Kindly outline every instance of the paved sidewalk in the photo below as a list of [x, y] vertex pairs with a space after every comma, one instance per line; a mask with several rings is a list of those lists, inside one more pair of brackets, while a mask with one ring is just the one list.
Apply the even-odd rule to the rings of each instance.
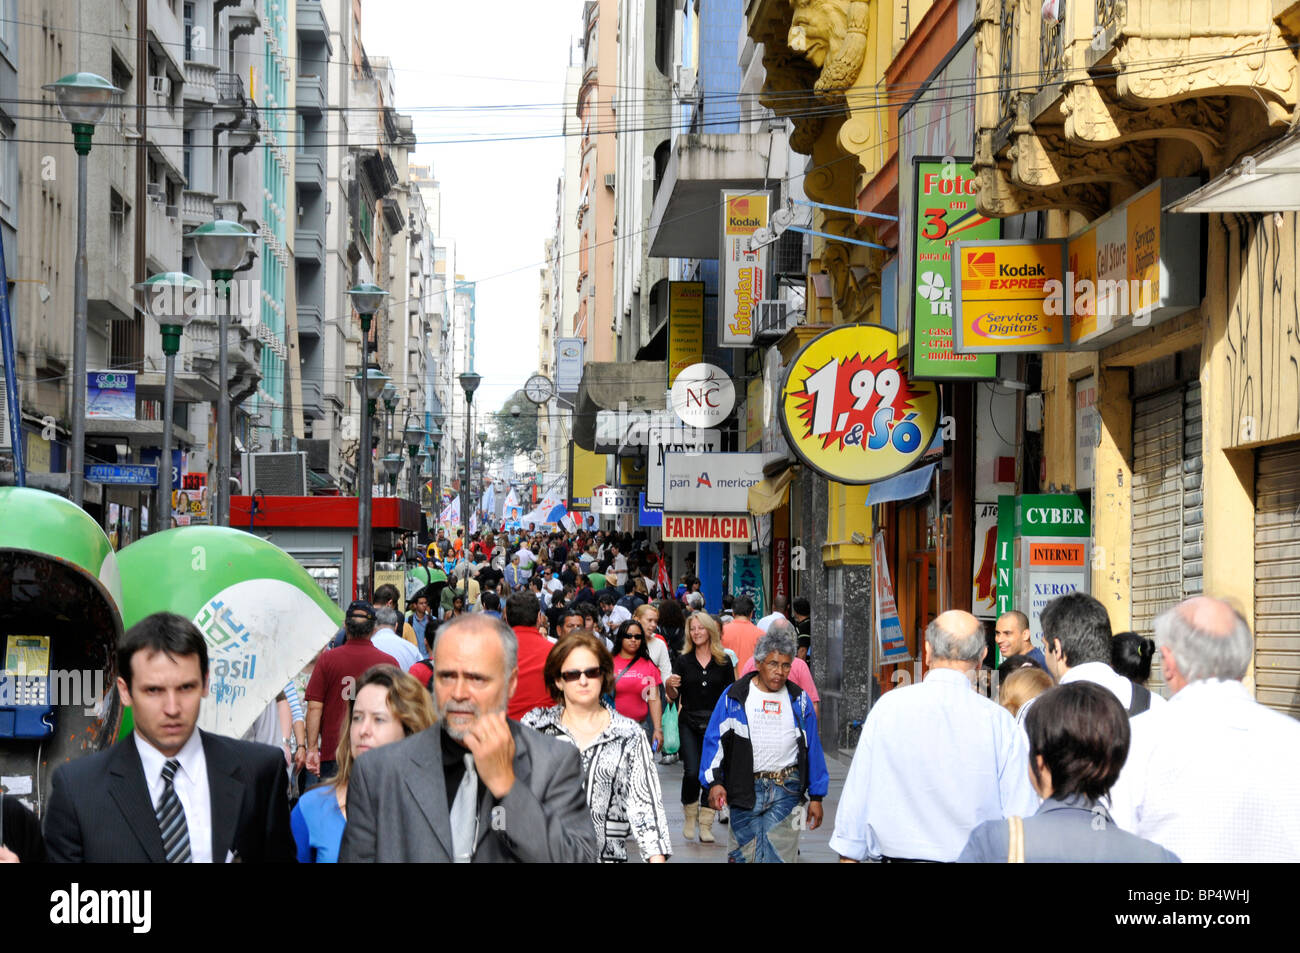
[[[683, 806], [680, 802], [682, 767], [680, 762], [668, 765], [659, 765], [658, 770], [665, 808], [670, 828], [673, 851], [672, 862], [700, 863], [726, 863], [728, 851], [728, 826], [716, 822], [713, 829], [717, 842], [713, 844], [701, 844], [698, 840], [686, 842], [682, 837], [684, 821]], [[848, 756], [841, 760], [827, 753], [827, 763], [830, 779], [828, 794], [824, 801], [824, 822], [816, 831], [804, 831], [800, 837], [800, 863], [836, 863], [838, 859], [828, 845], [834, 826], [835, 812], [849, 766]], [[634, 857], [633, 842], [629, 842], [629, 855]]]

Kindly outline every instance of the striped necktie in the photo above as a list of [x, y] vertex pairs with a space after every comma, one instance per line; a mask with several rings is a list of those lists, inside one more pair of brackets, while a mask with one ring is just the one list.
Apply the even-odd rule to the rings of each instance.
[[162, 772], [164, 787], [162, 795], [156, 808], [156, 813], [162, 837], [166, 863], [191, 863], [191, 854], [187, 823], [183, 808], [174, 786], [174, 777], [180, 765], [178, 760], [168, 760], [165, 765]]

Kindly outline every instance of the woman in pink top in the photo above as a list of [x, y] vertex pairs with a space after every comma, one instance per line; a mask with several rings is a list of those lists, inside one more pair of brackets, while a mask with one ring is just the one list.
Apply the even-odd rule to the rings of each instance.
[[631, 619], [620, 624], [614, 639], [614, 688], [615, 708], [622, 715], [643, 724], [655, 750], [663, 743], [661, 718], [662, 710], [658, 687], [662, 680], [658, 666], [649, 658], [644, 628], [638, 621]]

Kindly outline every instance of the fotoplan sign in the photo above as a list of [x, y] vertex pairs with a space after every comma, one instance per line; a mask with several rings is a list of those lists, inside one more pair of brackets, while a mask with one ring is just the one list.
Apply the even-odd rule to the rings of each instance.
[[721, 432], [711, 429], [700, 430], [686, 427], [652, 427], [649, 431], [648, 464], [646, 490], [646, 501], [648, 506], [662, 508], [664, 501], [664, 490], [665, 458], [668, 453], [716, 453], [721, 450]]
[[664, 460], [664, 510], [668, 513], [706, 513], [719, 514], [748, 512], [748, 490], [763, 479], [763, 467], [769, 462], [780, 458], [779, 454], [737, 453], [666, 453]]
[[727, 373], [715, 365], [704, 363], [697, 363], [680, 372], [670, 391], [670, 405], [680, 420], [689, 427], [702, 428], [716, 427], [725, 421], [735, 406], [735, 387]]
[[719, 347], [749, 347], [754, 343], [758, 305], [766, 296], [768, 246], [753, 249], [749, 248], [749, 240], [756, 230], [768, 224], [770, 199], [767, 192], [735, 191], [723, 190], [720, 195], [722, 208], [719, 264], [720, 270], [718, 309]]

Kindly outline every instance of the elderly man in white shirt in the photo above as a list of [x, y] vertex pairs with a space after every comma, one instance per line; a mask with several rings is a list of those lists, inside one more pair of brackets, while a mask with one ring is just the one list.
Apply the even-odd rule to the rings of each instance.
[[1111, 623], [1105, 608], [1098, 600], [1083, 592], [1073, 592], [1050, 601], [1041, 612], [1044, 644], [1043, 651], [1049, 672], [1062, 684], [1083, 680], [1093, 682], [1112, 692], [1131, 718], [1147, 710], [1167, 704], [1165, 699], [1114, 671], [1111, 665]]
[[973, 829], [984, 821], [1034, 813], [1040, 803], [1028, 780], [1028, 741], [1006, 710], [974, 691], [972, 677], [987, 652], [982, 624], [969, 613], [954, 609], [940, 615], [926, 629], [924, 650], [929, 671], [921, 683], [887, 691], [870, 710], [848, 774], [829, 845], [846, 861], [956, 861]]
[[371, 644], [380, 651], [392, 655], [402, 671], [408, 671], [410, 667], [420, 661], [423, 657], [415, 646], [397, 634], [396, 629], [402, 623], [402, 618], [395, 608], [384, 606], [376, 609], [376, 627], [371, 637]]
[[1130, 751], [1118, 781], [1112, 789], [1112, 817], [1120, 827], [1172, 850], [1186, 863], [1300, 862], [1300, 722], [1257, 703], [1242, 683], [1255, 649], [1247, 621], [1225, 601], [1203, 596], [1188, 599], [1157, 617], [1154, 630], [1164, 676], [1173, 694], [1168, 704], [1133, 719]]

